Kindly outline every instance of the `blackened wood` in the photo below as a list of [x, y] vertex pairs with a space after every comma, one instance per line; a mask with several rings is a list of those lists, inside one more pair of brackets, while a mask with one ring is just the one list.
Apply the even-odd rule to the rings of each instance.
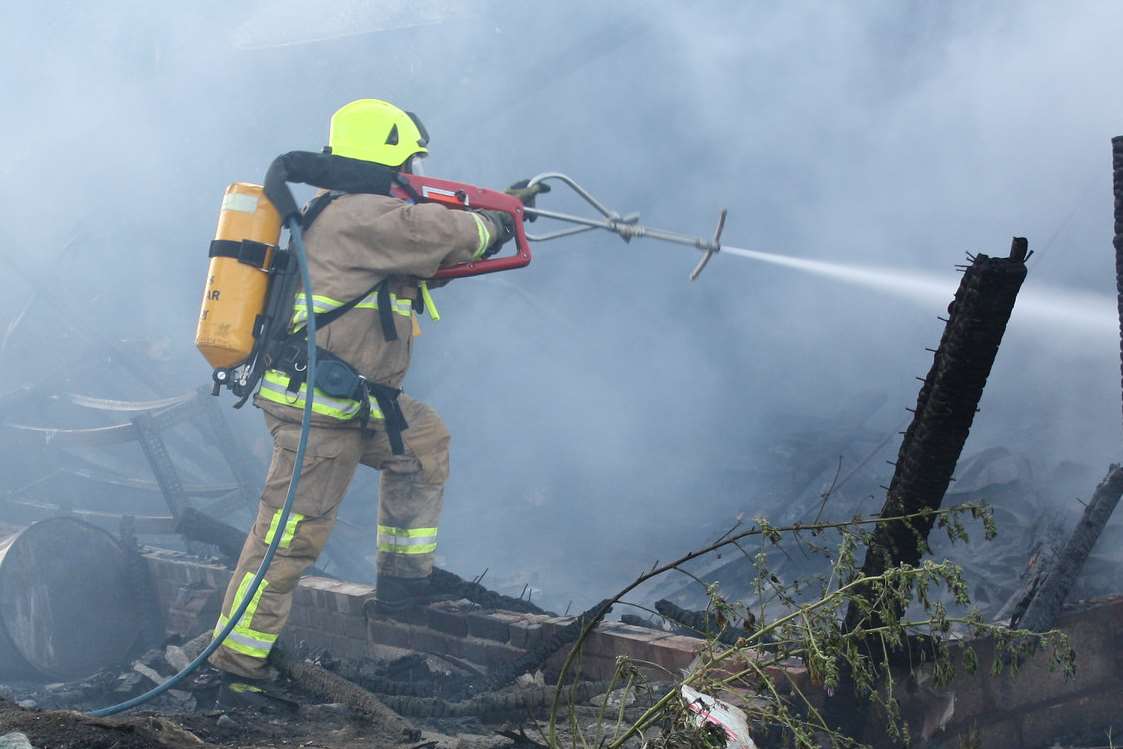
[[1115, 251], [1115, 262], [1117, 289], [1117, 305], [1120, 324], [1120, 344], [1121, 386], [1123, 386], [1123, 136], [1118, 136], [1112, 139], [1113, 174], [1114, 206], [1114, 236], [1113, 243]]
[[1023, 615], [1012, 618], [1011, 626], [1037, 632], [1043, 632], [1052, 628], [1074, 583], [1102, 532], [1123, 495], [1123, 468], [1112, 464], [1107, 475], [1097, 488], [1092, 498], [1085, 507], [1082, 517], [1055, 562], [1038, 582], [1025, 606]]
[[245, 532], [207, 515], [192, 507], [185, 507], [176, 524], [175, 531], [192, 541], [216, 546], [223, 555], [236, 562], [240, 556], [246, 537]]
[[[416, 742], [420, 737], [420, 733], [411, 723], [389, 708], [375, 695], [359, 686], [309, 661], [299, 659], [288, 654], [282, 648], [275, 648], [269, 659], [283, 674], [301, 687], [327, 702], [341, 703], [379, 728], [385, 738], [394, 738], [393, 745], [403, 741]], [[376, 740], [372, 745], [379, 745]]]
[[[914, 417], [904, 437], [882, 512], [883, 517], [939, 510], [971, 426], [1017, 296], [1026, 275], [1027, 240], [1014, 237], [1009, 258], [994, 258], [979, 253], [967, 267], [949, 310], [948, 322], [917, 400]], [[908, 522], [881, 523], [876, 527], [863, 564], [863, 574], [873, 577], [901, 564], [917, 565], [935, 518], [931, 515]], [[850, 605], [846, 625], [852, 629], [861, 618], [858, 606]]]

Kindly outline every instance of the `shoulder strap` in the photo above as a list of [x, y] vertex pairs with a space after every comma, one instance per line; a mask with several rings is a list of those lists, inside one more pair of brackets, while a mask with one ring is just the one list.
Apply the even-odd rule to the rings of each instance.
[[333, 309], [325, 312], [316, 313], [316, 325], [318, 330], [333, 322], [344, 314], [352, 309], [360, 302], [370, 294], [376, 291], [380, 292], [379, 298], [381, 301], [381, 294], [380, 290], [386, 283], [388, 279], [382, 279], [363, 293], [349, 300], [339, 307]]
[[[386, 277], [358, 296], [348, 301], [339, 307], [329, 311], [316, 314], [316, 323], [317, 329], [325, 327], [353, 308], [371, 293], [377, 292], [378, 310], [383, 334], [387, 341], [399, 340], [394, 322], [389, 289], [389, 277]], [[319, 195], [309, 202], [302, 215], [301, 222], [303, 230], [307, 230], [328, 206], [333, 201], [346, 193], [339, 191], [330, 191]], [[303, 331], [296, 335], [304, 335]]]
[[338, 191], [329, 191], [316, 196], [307, 205], [301, 215], [301, 226], [302, 230], [307, 231], [308, 229], [328, 206], [332, 202], [339, 197], [346, 193]]
[[[370, 294], [377, 292], [378, 310], [383, 333], [388, 341], [399, 340], [393, 318], [394, 313], [389, 290], [389, 277], [381, 280], [361, 294], [349, 300], [339, 307], [328, 311], [315, 314], [317, 331], [322, 329], [352, 309]], [[306, 334], [307, 327], [292, 335], [303, 338]]]

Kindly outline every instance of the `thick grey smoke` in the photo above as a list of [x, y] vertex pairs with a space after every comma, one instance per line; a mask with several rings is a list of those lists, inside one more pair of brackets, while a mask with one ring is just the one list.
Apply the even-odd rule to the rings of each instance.
[[[204, 3], [173, 6], [118, 0], [96, 5], [59, 3], [3, 9], [5, 116], [0, 124], [6, 238], [2, 255], [42, 278], [101, 336], [144, 341], [171, 363], [165, 396], [208, 382], [209, 370], [191, 346], [209, 240], [226, 183], [259, 179], [276, 153], [322, 146], [330, 112], [353, 97], [386, 97], [421, 114], [434, 138], [428, 173], [497, 187], [547, 169], [570, 173], [612, 206], [662, 227], [708, 235], [721, 207], [731, 210], [725, 236], [732, 244], [831, 262], [946, 276], [949, 301], [965, 251], [1005, 254], [1012, 234], [1027, 235], [1035, 255], [1025, 293], [1064, 288], [1100, 299], [1112, 293], [1109, 138], [1123, 131], [1123, 106], [1109, 78], [1123, 63], [1115, 37], [1123, 11], [1114, 3], [935, 4], [482, 2]], [[425, 326], [407, 387], [440, 410], [454, 432], [453, 474], [441, 534], [445, 566], [517, 588], [530, 581], [556, 606], [591, 601], [656, 558], [668, 558], [745, 513], [769, 509], [750, 477], [776, 457], [769, 450], [791, 432], [825, 435], [842, 422], [885, 436], [898, 428], [941, 331], [942, 305], [731, 257], [717, 257], [696, 284], [686, 282], [696, 257], [689, 249], [590, 234], [538, 247], [530, 269], [452, 284], [437, 297], [445, 319]], [[1047, 465], [1071, 459], [1099, 467], [1119, 454], [1118, 344], [1109, 319], [1100, 332], [1076, 331], [1016, 312], [967, 451], [1011, 445]], [[82, 338], [41, 299], [34, 301], [4, 349], [5, 390], [88, 358]], [[358, 526], [371, 522], [376, 490], [368, 478], [357, 481], [342, 515]], [[5, 268], [7, 297], [0, 326], [14, 322], [33, 295], [25, 278]], [[240, 431], [265, 450], [259, 416], [247, 409], [234, 417]], [[92, 395], [154, 397], [107, 378]], [[552, 205], [579, 207], [555, 194]]]

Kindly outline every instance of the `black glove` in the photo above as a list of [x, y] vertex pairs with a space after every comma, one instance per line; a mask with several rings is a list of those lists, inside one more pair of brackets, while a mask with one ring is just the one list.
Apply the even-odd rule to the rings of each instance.
[[496, 235], [492, 237], [492, 242], [482, 256], [488, 258], [498, 253], [504, 244], [515, 236], [515, 222], [513, 216], [505, 212], [493, 210], [482, 210], [478, 213], [487, 218], [496, 228]]
[[[550, 192], [550, 185], [541, 182], [529, 187], [529, 179], [522, 179], [512, 184], [505, 192], [510, 195], [517, 197], [526, 207], [535, 207], [535, 199], [537, 195]], [[538, 217], [533, 215], [527, 215], [525, 220], [533, 222]]]

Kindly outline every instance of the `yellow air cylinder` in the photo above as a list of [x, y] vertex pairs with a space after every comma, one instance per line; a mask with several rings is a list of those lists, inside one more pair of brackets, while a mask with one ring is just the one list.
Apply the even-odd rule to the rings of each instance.
[[[273, 254], [270, 250], [261, 265], [249, 264], [235, 257], [212, 256], [196, 333], [196, 346], [211, 365], [217, 369], [234, 367], [244, 363], [251, 353], [254, 345], [254, 327], [257, 319], [264, 311], [270, 278], [268, 271]], [[226, 189], [215, 237], [216, 242], [237, 243], [247, 240], [275, 247], [279, 241], [281, 222], [278, 212], [265, 196], [261, 186], [247, 183], [233, 183]]]

